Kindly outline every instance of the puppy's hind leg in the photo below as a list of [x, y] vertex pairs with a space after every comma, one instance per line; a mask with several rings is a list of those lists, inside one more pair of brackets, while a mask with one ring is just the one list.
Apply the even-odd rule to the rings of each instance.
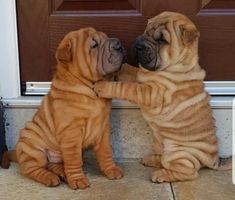
[[161, 160], [161, 162], [163, 167], [153, 172], [152, 175], [151, 180], [154, 182], [159, 182], [157, 183], [166, 182], [183, 181], [188, 180], [192, 180], [198, 177], [198, 170], [200, 169], [201, 165], [199, 160], [191, 154], [189, 152], [183, 151], [177, 151], [173, 152], [169, 152], [163, 153]]
[[46, 169], [47, 162], [47, 158], [44, 152], [35, 148], [34, 150], [32, 146], [22, 141], [18, 143], [17, 148], [17, 156], [20, 167], [20, 170], [21, 174], [30, 178], [47, 186], [56, 186], [60, 184], [60, 180], [58, 176], [52, 172]]
[[183, 181], [196, 179], [198, 176], [198, 171], [195, 170], [192, 174], [188, 174], [183, 172], [177, 172], [175, 171], [162, 168], [163, 169], [159, 169], [153, 172], [151, 178], [152, 182], [160, 183], [164, 182], [168, 182]]

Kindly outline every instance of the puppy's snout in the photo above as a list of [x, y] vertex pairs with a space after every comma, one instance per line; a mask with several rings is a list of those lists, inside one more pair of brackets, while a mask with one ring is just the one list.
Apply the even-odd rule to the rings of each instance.
[[135, 50], [140, 51], [144, 50], [145, 49], [146, 49], [144, 37], [142, 36], [138, 36], [140, 37], [137, 37], [134, 44]]
[[124, 48], [120, 45], [121, 46], [116, 46], [113, 48], [117, 51], [122, 53], [123, 51], [124, 53]]
[[110, 41], [111, 39], [111, 48], [112, 48], [117, 51], [123, 53], [125, 50], [120, 41], [121, 40], [119, 40], [115, 38], [111, 38]]
[[114, 38], [110, 38], [105, 41], [105, 52], [107, 53], [106, 56], [103, 57], [106, 64], [105, 63], [104, 68], [103, 66], [106, 75], [118, 71], [121, 67], [121, 66], [124, 61], [125, 57], [125, 50], [121, 43], [119, 39]]

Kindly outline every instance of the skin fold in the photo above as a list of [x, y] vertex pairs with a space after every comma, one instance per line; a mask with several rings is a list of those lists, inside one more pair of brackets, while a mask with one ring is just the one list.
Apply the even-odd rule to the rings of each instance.
[[[195, 179], [198, 175], [199, 168], [208, 167], [214, 169], [218, 169], [219, 163], [217, 138], [215, 134], [215, 125], [211, 109], [209, 103], [210, 97], [205, 90], [203, 81], [205, 77], [206, 73], [200, 66], [198, 62], [198, 43], [199, 33], [195, 25], [186, 17], [178, 13], [169, 12], [165, 12], [149, 20], [144, 34], [137, 38], [135, 44], [137, 58], [141, 68], [133, 68], [127, 65], [122, 71], [128, 73], [126, 76], [121, 74], [118, 82], [106, 81], [97, 82], [95, 85], [95, 90], [100, 97], [124, 99], [134, 103], [139, 106], [144, 117], [152, 129], [154, 137], [154, 154], [149, 155], [142, 159], [142, 163], [147, 166], [155, 167], [156, 169], [151, 176], [152, 182], [163, 182], [182, 181]], [[129, 76], [133, 73], [133, 77]]]

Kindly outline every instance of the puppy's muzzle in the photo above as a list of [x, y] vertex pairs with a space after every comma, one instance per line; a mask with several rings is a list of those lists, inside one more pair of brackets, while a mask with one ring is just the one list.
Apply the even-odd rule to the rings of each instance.
[[103, 66], [105, 73], [105, 74], [109, 74], [118, 71], [121, 67], [121, 66], [124, 61], [126, 53], [126, 51], [122, 45], [119, 39], [115, 38], [109, 38], [106, 42], [108, 48], [106, 48], [106, 52], [108, 56], [108, 62]]
[[123, 58], [122, 62], [124, 63], [126, 59], [126, 55], [127, 55], [125, 48], [123, 47], [119, 39], [115, 38], [111, 38], [110, 41], [111, 45], [111, 49], [112, 47], [114, 51], [115, 50], [118, 54], [119, 52], [123, 57]]
[[156, 57], [155, 53], [154, 45], [143, 36], [140, 36], [136, 38], [134, 45], [134, 49], [135, 53], [138, 63], [139, 63], [144, 67], [150, 70], [154, 70], [151, 68], [154, 68], [153, 64], [155, 63]]
[[112, 50], [112, 49], [120, 53], [124, 53], [125, 51], [125, 50], [121, 43], [119, 39], [115, 38], [111, 38], [109, 39], [110, 45], [110, 50]]
[[143, 36], [138, 36], [136, 39], [134, 44], [135, 50], [140, 52], [146, 49], [145, 42], [145, 40]]
[[120, 40], [119, 40], [115, 38], [112, 38], [110, 39], [111, 47], [112, 48], [118, 52], [123, 53], [125, 49], [124, 48], [121, 43]]

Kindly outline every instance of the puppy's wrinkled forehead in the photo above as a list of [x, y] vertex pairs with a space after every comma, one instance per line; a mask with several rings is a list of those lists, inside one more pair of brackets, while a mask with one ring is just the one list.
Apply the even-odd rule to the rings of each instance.
[[97, 42], [101, 42], [99, 41], [104, 40], [108, 38], [108, 37], [105, 33], [97, 31], [94, 29], [92, 28], [88, 30], [87, 31], [86, 35], [87, 33], [87, 38], [90, 38], [96, 40]]
[[93, 28], [83, 28], [78, 31], [74, 31], [69, 33], [65, 38], [67, 39], [71, 39], [74, 43], [78, 43], [82, 41], [86, 42], [85, 41], [94, 39], [98, 42], [101, 42], [99, 41], [104, 40], [108, 38], [106, 34], [102, 32], [97, 31]]
[[183, 15], [179, 13], [171, 12], [164, 12], [148, 20], [148, 23], [145, 32], [145, 34], [149, 35], [153, 35], [155, 31], [160, 31], [164, 29], [168, 29], [173, 26], [176, 30], [180, 25], [189, 24], [193, 26], [195, 26], [194, 25], [190, 19]]

